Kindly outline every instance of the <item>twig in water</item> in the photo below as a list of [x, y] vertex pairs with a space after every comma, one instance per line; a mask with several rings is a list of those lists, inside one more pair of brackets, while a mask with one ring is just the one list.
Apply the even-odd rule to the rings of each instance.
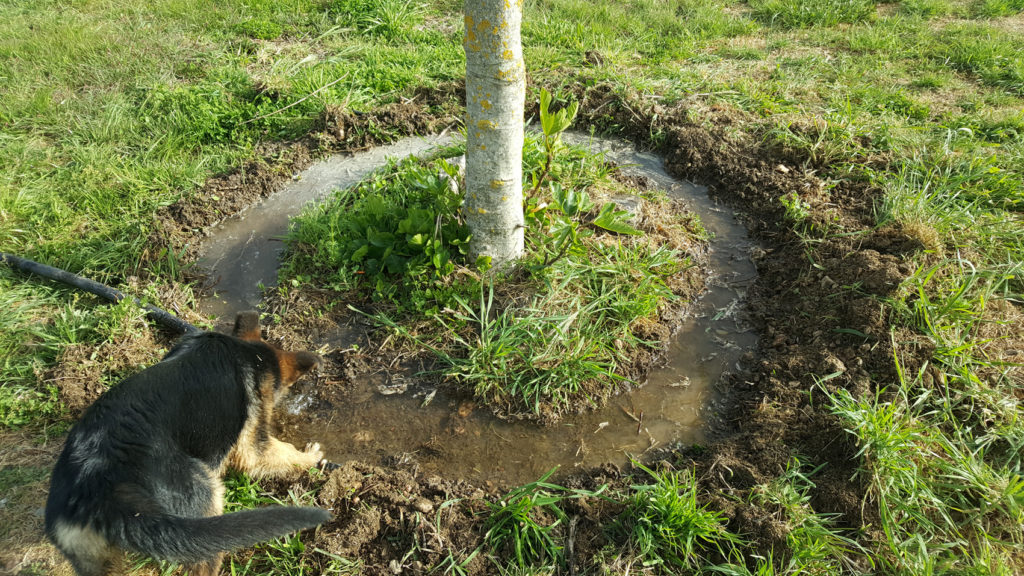
[[624, 406], [620, 406], [620, 407], [624, 414], [625, 414], [629, 417], [635, 421], [639, 422], [639, 418], [632, 412], [628, 410]]

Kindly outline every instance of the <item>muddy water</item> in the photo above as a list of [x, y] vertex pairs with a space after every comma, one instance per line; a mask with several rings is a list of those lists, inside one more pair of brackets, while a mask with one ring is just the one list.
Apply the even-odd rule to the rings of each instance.
[[272, 196], [212, 228], [200, 248], [199, 266], [208, 272], [214, 283], [215, 295], [200, 302], [203, 314], [218, 316], [231, 316], [239, 310], [257, 308], [261, 300], [262, 288], [276, 285], [278, 262], [284, 246], [281, 240], [287, 231], [290, 218], [299, 213], [304, 205], [323, 198], [332, 191], [349, 187], [364, 179], [391, 159], [399, 159], [414, 155], [424, 155], [454, 141], [454, 137], [426, 136], [406, 139], [351, 156], [333, 156], [316, 163], [296, 176]]
[[[606, 409], [567, 418], [552, 427], [498, 421], [469, 402], [450, 399], [440, 391], [402, 393], [408, 384], [415, 384], [415, 375], [371, 377], [358, 384], [343, 406], [314, 406], [303, 384], [299, 386], [285, 407], [291, 415], [284, 422], [282, 437], [300, 444], [311, 438], [321, 442], [329, 459], [339, 462], [354, 458], [376, 463], [385, 458], [413, 458], [425, 473], [505, 485], [523, 483], [534, 479], [558, 464], [563, 471], [610, 462], [624, 464], [630, 456], [675, 443], [702, 442], [706, 422], [714, 417], [714, 385], [726, 371], [736, 370], [741, 353], [753, 347], [757, 338], [746, 322], [743, 301], [757, 273], [748, 255], [752, 247], [744, 229], [728, 211], [711, 203], [704, 188], [670, 178], [658, 156], [639, 153], [623, 143], [570, 134], [568, 140], [603, 152], [628, 174], [644, 176], [671, 195], [683, 199], [713, 236], [709, 257], [712, 274], [706, 294], [691, 305], [687, 320], [670, 345], [667, 365], [652, 372], [646, 384], [612, 399]], [[221, 279], [218, 299], [206, 303], [208, 313], [227, 315], [258, 302], [259, 284], [272, 285], [281, 244], [272, 240], [285, 234], [288, 214], [297, 213], [303, 203], [361, 179], [388, 154], [428, 152], [429, 141], [418, 139], [350, 158], [334, 158], [315, 165], [283, 191], [212, 232], [203, 262]], [[328, 344], [342, 349], [352, 344], [353, 333], [341, 327]]]

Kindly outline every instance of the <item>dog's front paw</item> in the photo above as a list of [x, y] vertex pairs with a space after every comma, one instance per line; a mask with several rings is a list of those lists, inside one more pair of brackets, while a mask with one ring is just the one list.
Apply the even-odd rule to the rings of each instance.
[[324, 454], [319, 443], [317, 442], [311, 442], [306, 445], [303, 451], [315, 465], [324, 459]]

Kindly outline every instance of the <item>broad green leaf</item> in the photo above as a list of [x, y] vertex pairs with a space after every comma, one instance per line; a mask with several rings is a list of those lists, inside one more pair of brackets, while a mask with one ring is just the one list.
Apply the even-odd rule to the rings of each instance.
[[641, 231], [628, 224], [627, 220], [629, 215], [628, 211], [616, 210], [616, 203], [610, 202], [603, 205], [599, 215], [592, 222], [592, 224], [606, 230], [617, 233], [627, 235], [642, 235]]
[[439, 271], [443, 271], [443, 267], [448, 261], [448, 254], [447, 250], [442, 249], [434, 253], [432, 260], [434, 267]]
[[393, 234], [387, 232], [379, 231], [372, 227], [367, 229], [367, 240], [374, 246], [382, 248], [390, 246], [394, 244], [395, 238]]
[[550, 93], [545, 88], [541, 88], [540, 101], [540, 105], [539, 109], [543, 133], [551, 135], [552, 131], [553, 120], [549, 113], [549, 108], [552, 97]]
[[354, 251], [350, 257], [350, 261], [355, 262], [361, 262], [365, 258], [368, 253], [370, 248], [368, 244], [364, 244]]

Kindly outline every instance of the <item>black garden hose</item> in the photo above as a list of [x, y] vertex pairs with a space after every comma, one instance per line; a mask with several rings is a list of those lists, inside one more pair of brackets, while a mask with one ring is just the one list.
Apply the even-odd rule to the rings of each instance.
[[[113, 302], [118, 302], [129, 297], [118, 290], [83, 277], [60, 269], [0, 251], [0, 262], [23, 271], [32, 273], [67, 284]], [[142, 307], [146, 312], [147, 318], [172, 331], [182, 334], [186, 334], [200, 331], [197, 327], [174, 315], [154, 306], [142, 303], [138, 298], [130, 297], [134, 303]]]

